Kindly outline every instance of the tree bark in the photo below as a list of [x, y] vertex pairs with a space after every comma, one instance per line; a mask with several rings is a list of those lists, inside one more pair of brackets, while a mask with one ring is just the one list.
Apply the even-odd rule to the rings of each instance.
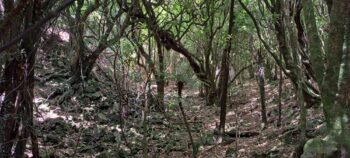
[[[42, 27], [46, 22], [68, 6], [72, 1], [68, 0], [61, 6], [56, 9], [56, 11], [49, 13], [50, 14], [42, 19], [43, 12], [48, 9], [49, 5], [41, 1], [34, 0], [28, 2], [22, 10], [16, 13], [24, 13], [23, 16], [15, 16], [17, 19], [9, 23], [11, 30], [5, 33], [1, 38], [2, 43], [7, 40], [11, 41], [11, 42], [0, 49], [4, 49], [14, 57], [7, 59], [2, 77], [5, 86], [1, 86], [0, 95], [4, 95], [5, 97], [0, 110], [0, 115], [1, 119], [0, 123], [1, 127], [0, 132], [0, 145], [0, 157], [5, 157], [5, 158], [13, 156], [18, 157], [24, 157], [24, 153], [29, 136], [32, 137], [32, 152], [34, 158], [39, 158], [38, 142], [34, 131], [33, 120], [34, 78], [34, 68], [36, 55], [38, 46], [38, 42], [41, 36], [42, 31]], [[14, 144], [15, 146], [14, 155], [12, 155], [12, 151]], [[19, 40], [21, 40], [21, 44], [15, 45]], [[10, 1], [7, 1], [8, 7], [10, 7]], [[18, 35], [18, 32], [22, 30], [22, 33]], [[11, 35], [17, 35], [15, 38]], [[10, 43], [15, 41], [14, 45]], [[7, 8], [8, 11], [12, 9]]]
[[232, 40], [234, 36], [233, 34], [233, 30], [235, 22], [235, 18], [234, 11], [235, 0], [231, 0], [230, 2], [229, 17], [229, 21], [227, 38], [226, 45], [224, 49], [221, 63], [220, 82], [219, 81], [220, 95], [219, 101], [220, 109], [220, 116], [219, 133], [221, 137], [223, 137], [225, 130], [226, 115], [227, 103], [228, 86], [229, 78], [229, 70], [230, 54], [231, 50]]
[[264, 68], [263, 57], [261, 53], [261, 50], [258, 50], [257, 57], [258, 69], [257, 73], [259, 89], [260, 94], [261, 112], [262, 129], [265, 129], [268, 125], [266, 109], [265, 89], [265, 75]]
[[[278, 96], [278, 120], [277, 125], [278, 127], [281, 126], [282, 120], [282, 98], [283, 94], [282, 96], [283, 84], [283, 75], [282, 68], [280, 68], [279, 73], [279, 81]], [[280, 55], [280, 59], [282, 59], [281, 53]]]
[[326, 42], [326, 70], [325, 74], [324, 81], [321, 87], [322, 93], [322, 101], [328, 129], [329, 134], [335, 137], [339, 145], [350, 151], [349, 129], [347, 129], [346, 125], [348, 122], [349, 115], [345, 112], [349, 108], [342, 104], [341, 97], [343, 94], [339, 91], [339, 87], [343, 80], [342, 75], [342, 71], [345, 70], [341, 68], [341, 64], [343, 64], [343, 56], [345, 53], [343, 47], [345, 40], [345, 35], [346, 25], [349, 21], [348, 16], [348, 12], [350, 5], [350, 1], [340, 0], [333, 0], [332, 9], [330, 16], [330, 22], [328, 38]]
[[165, 91], [164, 93], [165, 87], [165, 67], [164, 54], [162, 45], [161, 45], [160, 41], [156, 41], [157, 45], [158, 64], [158, 75], [156, 76], [157, 90], [157, 101], [159, 110], [164, 112], [165, 110], [164, 99]]
[[321, 40], [318, 33], [318, 30], [315, 17], [312, 0], [302, 0], [303, 12], [305, 24], [307, 38], [308, 44], [308, 51], [310, 54], [310, 59], [312, 68], [315, 74], [316, 81], [321, 85], [322, 85], [323, 76], [324, 68], [324, 54], [321, 43]]

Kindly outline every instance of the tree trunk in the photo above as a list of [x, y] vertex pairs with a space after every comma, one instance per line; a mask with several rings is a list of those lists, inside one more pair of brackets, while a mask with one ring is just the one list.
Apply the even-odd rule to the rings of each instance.
[[[282, 116], [282, 98], [283, 94], [282, 96], [283, 80], [283, 75], [282, 68], [280, 68], [279, 71], [279, 81], [278, 96], [278, 119], [277, 126], [279, 127], [281, 125], [282, 121], [281, 114]], [[280, 58], [282, 61], [282, 57], [280, 53]]]
[[18, 95], [18, 90], [15, 90], [18, 85], [20, 84], [23, 70], [19, 66], [21, 62], [17, 61], [18, 60], [14, 60], [8, 62], [5, 67], [4, 74], [3, 73], [4, 83], [7, 85], [4, 90], [4, 95], [5, 97], [1, 107], [0, 114], [1, 122], [1, 139], [0, 144], [2, 144], [0, 153], [4, 158], [11, 157], [11, 152], [18, 129], [18, 121], [16, 118], [16, 105], [15, 105]]
[[260, 96], [261, 109], [262, 129], [265, 129], [267, 127], [268, 123], [267, 118], [266, 107], [265, 90], [265, 79], [264, 66], [263, 57], [261, 53], [261, 50], [258, 50], [257, 57], [258, 69], [257, 73]]
[[164, 112], [165, 110], [164, 100], [165, 78], [165, 69], [164, 54], [162, 46], [160, 42], [161, 41], [156, 41], [157, 45], [158, 64], [158, 72], [156, 77], [157, 91], [157, 98], [158, 108], [159, 110]]
[[344, 147], [348, 151], [350, 151], [349, 129], [345, 126], [347, 125], [349, 116], [346, 112], [348, 108], [342, 101], [343, 92], [338, 88], [344, 80], [342, 74], [345, 70], [340, 65], [345, 63], [343, 63], [343, 55], [346, 54], [343, 49], [345, 38], [346, 25], [349, 20], [348, 15], [349, 13], [350, 1], [340, 0], [334, 0], [332, 6], [332, 10], [330, 16], [330, 22], [328, 38], [326, 42], [326, 71], [323, 83], [321, 87], [322, 93], [322, 101], [327, 124], [329, 134], [333, 135], [336, 139], [340, 146]]
[[221, 63], [220, 82], [219, 81], [220, 95], [219, 101], [220, 109], [220, 115], [219, 134], [222, 138], [223, 137], [225, 130], [226, 115], [226, 111], [227, 105], [226, 107], [227, 101], [228, 84], [229, 76], [229, 69], [230, 55], [233, 36], [234, 20], [235, 20], [234, 11], [234, 0], [231, 0], [230, 5], [229, 15], [228, 36], [228, 40], [227, 38], [225, 49], [224, 49]]
[[[34, 131], [33, 120], [34, 78], [34, 67], [38, 44], [42, 31], [42, 27], [41, 25], [34, 27], [42, 18], [44, 10], [48, 10], [49, 4], [39, 1], [19, 1], [22, 2], [27, 2], [23, 8], [9, 14], [19, 14], [24, 16], [12, 16], [17, 23], [9, 23], [11, 30], [3, 35], [6, 35], [1, 38], [1, 42], [12, 39], [11, 35], [17, 35], [19, 31], [25, 30], [26, 33], [19, 39], [20, 43], [8, 49], [7, 52], [14, 56], [14, 58], [7, 59], [2, 76], [4, 86], [0, 88], [1, 95], [4, 95], [5, 97], [0, 110], [0, 117], [2, 118], [0, 122], [0, 145], [0, 156], [5, 158], [14, 156], [17, 157], [24, 157], [24, 153], [29, 136], [32, 137], [32, 153], [34, 158], [39, 158], [38, 142]], [[12, 154], [12, 148], [16, 144], [13, 156]], [[10, 4], [6, 10], [7, 11], [11, 10]], [[8, 5], [13, 1], [7, 1]], [[70, 4], [62, 6], [66, 7]], [[18, 5], [16, 8], [20, 8]]]
[[[77, 27], [71, 30], [72, 41], [74, 49], [73, 55], [71, 59], [71, 74], [72, 78], [70, 80], [72, 84], [83, 81], [85, 77], [86, 78], [90, 77], [90, 74], [100, 54], [112, 44], [116, 43], [123, 35], [125, 30], [129, 25], [130, 16], [127, 14], [123, 22], [120, 26], [119, 31], [112, 39], [108, 40], [111, 33], [112, 33], [115, 24], [112, 20], [107, 20], [106, 25], [105, 24], [106, 29], [101, 36], [99, 40], [98, 44], [96, 48], [92, 50], [85, 46], [84, 37], [85, 29], [83, 24], [86, 20], [90, 13], [99, 7], [100, 3], [95, 3], [92, 9], [88, 13], [86, 10], [85, 14], [81, 15], [81, 8], [83, 4], [83, 1], [78, 1], [78, 6], [76, 12], [76, 18], [70, 18], [69, 20], [75, 22], [71, 22], [71, 25], [76, 25]], [[122, 15], [118, 13], [115, 18]], [[95, 1], [98, 2], [100, 1]]]
[[318, 33], [318, 30], [315, 17], [312, 0], [302, 0], [303, 12], [306, 31], [308, 44], [308, 51], [310, 55], [311, 64], [313, 71], [315, 74], [316, 81], [321, 85], [322, 85], [323, 76], [324, 68], [324, 62], [323, 58], [324, 54], [321, 43], [321, 40]]
[[[274, 24], [280, 53], [282, 53], [283, 60], [285, 61], [285, 65], [287, 70], [285, 74], [285, 75], [289, 77], [294, 85], [294, 86], [298, 86], [298, 79], [297, 70], [298, 68], [296, 63], [294, 63], [292, 50], [291, 49], [290, 42], [288, 42], [288, 31], [286, 27], [287, 23], [289, 25], [290, 21], [292, 20], [290, 16], [285, 13], [286, 2], [282, 1], [276, 1], [275, 5], [272, 10], [271, 12], [278, 15], [277, 21]], [[306, 103], [310, 106], [319, 98], [315, 98], [317, 97], [312, 94], [314, 94], [318, 95], [319, 92], [315, 88], [310, 85], [312, 84], [304, 84], [303, 82], [302, 87], [297, 87], [303, 90], [304, 99], [308, 102]], [[308, 91], [312, 91], [311, 93]]]

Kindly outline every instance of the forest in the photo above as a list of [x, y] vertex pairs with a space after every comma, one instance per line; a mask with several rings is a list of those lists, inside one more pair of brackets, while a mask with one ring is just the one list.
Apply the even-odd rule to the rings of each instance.
[[86, 158], [126, 158], [130, 157], [155, 158], [311, 158], [350, 158], [350, 0], [0, 0], [0, 158]]

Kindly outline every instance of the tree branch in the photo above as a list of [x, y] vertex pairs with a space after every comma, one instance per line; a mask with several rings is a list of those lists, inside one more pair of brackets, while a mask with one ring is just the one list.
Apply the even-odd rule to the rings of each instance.
[[251, 67], [257, 63], [255, 62], [252, 63], [244, 67], [237, 72], [233, 78], [229, 83], [228, 86], [230, 86], [242, 72], [247, 69]]

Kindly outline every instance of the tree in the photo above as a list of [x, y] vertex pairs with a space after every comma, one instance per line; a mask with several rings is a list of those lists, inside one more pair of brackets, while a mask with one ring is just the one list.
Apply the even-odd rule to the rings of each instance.
[[350, 146], [348, 138], [349, 131], [346, 127], [348, 124], [349, 113], [348, 112], [349, 107], [345, 100], [347, 95], [345, 91], [340, 90], [340, 86], [343, 85], [345, 86], [348, 81], [344, 81], [344, 77], [348, 78], [348, 76], [344, 76], [344, 74], [348, 74], [349, 69], [344, 69], [343, 64], [349, 64], [343, 60], [343, 56], [348, 56], [348, 49], [343, 49], [344, 43], [348, 46], [348, 37], [345, 36], [348, 31], [349, 27], [348, 28], [349, 18], [345, 15], [349, 15], [350, 1], [333, 0], [332, 9], [330, 15], [330, 20], [328, 38], [326, 42], [326, 67], [324, 80], [321, 86], [322, 102], [326, 119], [328, 129], [330, 135], [334, 136], [336, 141], [338, 142], [340, 146], [346, 149], [346, 151], [350, 151]]
[[0, 39], [2, 44], [9, 41], [2, 49], [7, 49], [6, 52], [9, 57], [7, 57], [2, 74], [2, 81], [0, 88], [0, 94], [5, 96], [0, 111], [1, 122], [0, 137], [0, 145], [1, 143], [0, 157], [10, 157], [13, 146], [15, 145], [14, 157], [24, 157], [25, 148], [29, 137], [31, 137], [33, 157], [39, 157], [38, 141], [33, 126], [33, 101], [34, 95], [33, 91], [34, 85], [34, 67], [37, 50], [39, 46], [39, 40], [43, 31], [43, 24], [52, 18], [72, 3], [74, 1], [67, 1], [64, 3], [54, 11], [45, 16], [44, 11], [54, 6], [55, 2], [45, 1], [4, 1], [4, 13], [3, 21], [1, 21], [0, 31], [3, 36]]
[[227, 39], [225, 47], [223, 54], [221, 63], [220, 82], [219, 81], [220, 95], [219, 101], [220, 109], [220, 116], [219, 133], [222, 138], [224, 135], [225, 130], [226, 114], [228, 89], [229, 75], [229, 55], [231, 51], [232, 40], [234, 36], [233, 34], [234, 22], [235, 18], [234, 11], [235, 2], [236, 1], [232, 0], [230, 1], [229, 16], [229, 23], [228, 28]]
[[257, 75], [259, 88], [260, 94], [261, 111], [262, 127], [264, 129], [266, 128], [268, 124], [266, 110], [265, 92], [265, 78], [264, 63], [263, 63], [264, 61], [261, 50], [258, 50], [258, 52], [256, 56], [258, 65]]
[[[73, 49], [71, 61], [71, 75], [72, 73], [71, 83], [80, 82], [89, 77], [94, 65], [100, 54], [110, 46], [116, 43], [123, 35], [125, 31], [129, 25], [129, 15], [127, 14], [123, 16], [122, 10], [114, 14], [116, 15], [111, 15], [109, 10], [108, 10], [110, 6], [115, 6], [115, 2], [105, 1], [103, 3], [98, 0], [96, 0], [91, 4], [84, 0], [78, 0], [78, 2], [73, 13], [75, 13], [74, 18], [71, 14], [67, 14], [67, 18], [70, 26], [74, 26], [76, 27], [71, 27], [70, 31], [71, 41]], [[96, 20], [96, 18], [91, 17], [98, 9], [101, 9], [104, 19], [100, 19], [100, 24], [95, 27], [102, 27], [102, 28], [98, 35], [94, 30], [91, 30], [91, 27], [95, 29], [93, 24], [89, 23], [88, 21], [90, 17], [93, 18], [90, 20]], [[112, 38], [109, 36], [116, 31], [117, 35]], [[114, 30], [116, 25], [116, 22], [122, 23]], [[90, 41], [94, 42], [91, 44], [87, 43]], [[87, 9], [83, 11], [83, 7]], [[126, 19], [120, 20], [123, 18], [122, 17]], [[87, 30], [89, 27], [89, 31]]]

